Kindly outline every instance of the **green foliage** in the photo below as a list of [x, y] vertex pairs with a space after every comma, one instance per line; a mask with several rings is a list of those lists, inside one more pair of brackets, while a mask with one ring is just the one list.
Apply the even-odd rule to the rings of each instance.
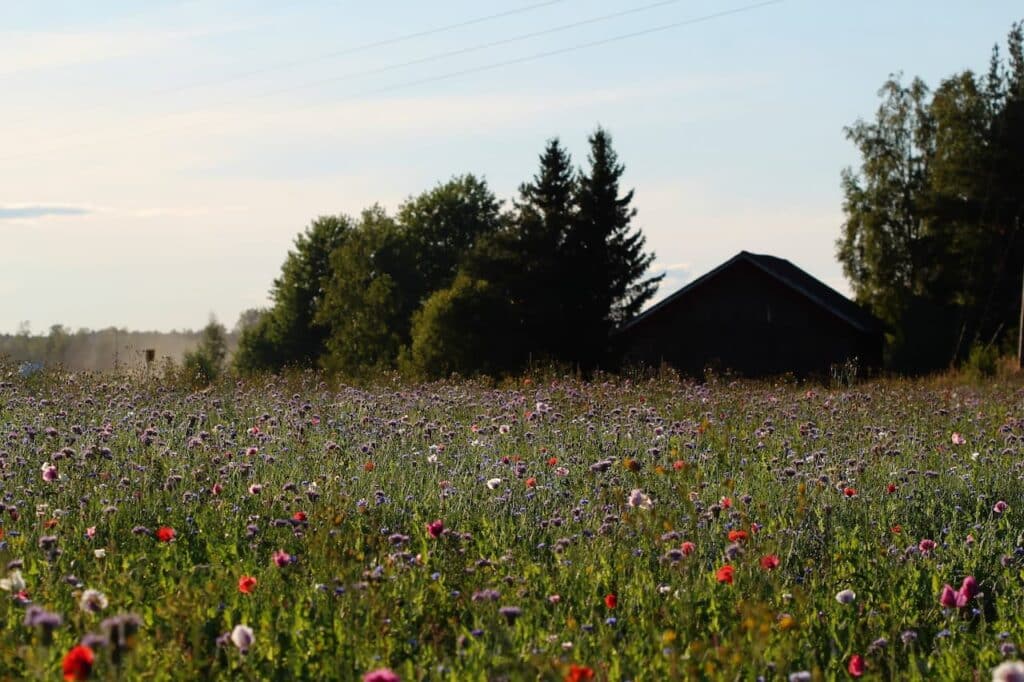
[[987, 345], [976, 342], [971, 347], [963, 368], [975, 379], [982, 380], [990, 378], [996, 375], [1000, 356], [998, 349], [991, 345]]
[[197, 385], [207, 385], [217, 380], [222, 375], [227, 357], [227, 332], [225, 327], [213, 318], [203, 330], [198, 348], [186, 353], [183, 360], [181, 371], [186, 379]]
[[273, 306], [243, 330], [234, 359], [235, 368], [244, 373], [266, 370], [278, 370], [287, 366], [306, 367], [313, 366], [323, 354], [330, 326], [317, 321], [317, 315], [324, 298], [324, 285], [330, 274], [330, 259], [333, 252], [344, 243], [353, 227], [353, 221], [345, 215], [319, 217], [307, 229], [296, 237], [293, 250], [288, 253], [279, 276], [274, 282], [271, 291]]
[[330, 327], [331, 331], [321, 363], [326, 368], [351, 377], [396, 368], [401, 350], [412, 342], [412, 316], [434, 292], [444, 289], [451, 284], [462, 261], [478, 240], [497, 231], [502, 223], [500, 205], [484, 181], [467, 174], [455, 178], [403, 203], [394, 219], [378, 207], [366, 211], [347, 242], [332, 255], [330, 276], [322, 309], [317, 318], [318, 324]]
[[883, 100], [872, 122], [859, 121], [845, 131], [861, 155], [860, 169], [843, 171], [845, 223], [836, 251], [858, 300], [871, 308], [890, 327], [890, 365], [900, 370], [919, 371], [946, 366], [964, 358], [973, 341], [1015, 337], [1014, 321], [1020, 300], [1020, 280], [1024, 265], [1024, 161], [1024, 62], [1022, 58], [1022, 24], [1015, 24], [1008, 39], [1009, 61], [1003, 62], [996, 48], [985, 78], [967, 70], [942, 81], [933, 94], [919, 78], [904, 86], [897, 77], [890, 79], [879, 93]]
[[401, 370], [410, 376], [427, 377], [447, 377], [453, 374], [468, 376], [480, 373], [492, 375], [508, 368], [513, 363], [505, 356], [514, 350], [510, 345], [509, 327], [515, 325], [507, 316], [503, 300], [489, 283], [462, 274], [457, 277], [451, 287], [435, 292], [413, 316], [411, 347], [402, 355]]
[[[644, 238], [633, 226], [632, 191], [620, 196], [619, 183], [624, 170], [611, 146], [610, 136], [600, 128], [592, 137], [589, 175], [576, 174], [569, 155], [556, 139], [547, 144], [537, 176], [522, 185], [513, 211], [506, 214], [485, 181], [470, 174], [456, 177], [404, 202], [393, 217], [377, 205], [363, 212], [359, 220], [320, 218], [297, 240], [272, 291], [276, 305], [266, 312], [246, 314], [234, 366], [244, 372], [315, 364], [346, 377], [362, 377], [402, 367], [421, 376], [440, 376], [456, 371], [464, 373], [517, 371], [531, 362], [551, 361], [590, 369], [608, 361], [608, 337], [612, 329], [634, 317], [654, 293], [661, 277], [644, 278], [654, 256], [643, 252]], [[478, 348], [470, 350], [465, 339], [481, 341]], [[450, 330], [440, 330], [441, 322], [458, 326]]]

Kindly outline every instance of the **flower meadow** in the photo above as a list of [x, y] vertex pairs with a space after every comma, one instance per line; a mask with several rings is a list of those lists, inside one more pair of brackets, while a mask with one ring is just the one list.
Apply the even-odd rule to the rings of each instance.
[[528, 379], [496, 385], [468, 381], [361, 388], [329, 385], [313, 374], [222, 384], [200, 392], [135, 377], [2, 372], [0, 384], [0, 678], [9, 679], [507, 680], [838, 679], [1021, 679], [1024, 638], [1024, 448], [1024, 392], [1017, 383], [962, 385], [932, 381], [882, 381], [840, 388], [766, 382]]

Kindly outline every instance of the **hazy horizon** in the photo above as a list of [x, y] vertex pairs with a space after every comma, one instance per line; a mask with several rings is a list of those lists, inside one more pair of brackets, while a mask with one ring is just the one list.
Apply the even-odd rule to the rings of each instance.
[[931, 85], [961, 69], [986, 70], [991, 49], [1024, 14], [1018, 3], [929, 3], [928, 8], [873, 1], [840, 6], [789, 0], [772, 3], [618, 0], [598, 3], [579, 0], [413, 3], [344, 6], [323, 1], [159, 0], [141, 9], [129, 0], [61, 1], [9, 7], [0, 32], [0, 82], [7, 103], [0, 113], [5, 142], [0, 160], [0, 332], [13, 334], [26, 319], [35, 334], [53, 326], [165, 331], [202, 328], [211, 313], [230, 328], [244, 309], [267, 306], [267, 293], [296, 234], [319, 214], [356, 213], [375, 202], [393, 211], [403, 199], [466, 171], [486, 177], [498, 196], [507, 201], [534, 172], [546, 139], [561, 137], [579, 165], [585, 163], [586, 137], [599, 123], [612, 132], [650, 249], [658, 253], [654, 271], [668, 273], [659, 298], [743, 250], [785, 257], [844, 294], [850, 292], [833, 251], [842, 220], [840, 171], [858, 160], [841, 129], [876, 110], [878, 89], [891, 72], [923, 77]]

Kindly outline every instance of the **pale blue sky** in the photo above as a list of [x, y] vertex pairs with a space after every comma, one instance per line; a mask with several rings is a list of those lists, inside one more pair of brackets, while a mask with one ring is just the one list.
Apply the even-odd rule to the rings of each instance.
[[[545, 140], [559, 135], [582, 164], [589, 132], [599, 123], [612, 131], [658, 270], [669, 272], [661, 296], [744, 249], [786, 257], [839, 290], [849, 291], [833, 253], [842, 220], [839, 173], [857, 160], [841, 129], [876, 109], [876, 91], [891, 71], [922, 76], [930, 83], [963, 68], [985, 69], [991, 48], [1024, 13], [1019, 2], [818, 2], [789, 0], [596, 47], [446, 78], [452, 74], [756, 4], [689, 0], [656, 4], [656, 0], [560, 0], [488, 21], [361, 51], [353, 48], [535, 5], [542, 0], [353, 2], [344, 0], [45, 0], [4, 4], [0, 15], [0, 331], [13, 331], [26, 319], [38, 333], [51, 325], [164, 329], [202, 326], [211, 312], [231, 326], [242, 309], [260, 306], [294, 236], [319, 214], [357, 211], [376, 201], [392, 209], [404, 198], [460, 172], [477, 172], [505, 199], [534, 171]], [[563, 30], [552, 29], [635, 9], [631, 14]]]

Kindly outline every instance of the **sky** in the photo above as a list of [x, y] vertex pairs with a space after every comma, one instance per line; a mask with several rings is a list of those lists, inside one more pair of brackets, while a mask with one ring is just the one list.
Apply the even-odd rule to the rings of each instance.
[[165, 330], [202, 327], [212, 313], [230, 328], [244, 309], [267, 306], [269, 289], [296, 235], [320, 214], [356, 213], [375, 202], [392, 211], [405, 199], [459, 173], [478, 173], [506, 201], [535, 171], [546, 140], [559, 136], [581, 166], [586, 160], [587, 136], [599, 125], [611, 131], [649, 248], [657, 254], [653, 270], [666, 273], [659, 298], [743, 250], [783, 256], [845, 294], [850, 292], [834, 253], [843, 220], [840, 172], [858, 159], [842, 128], [874, 114], [878, 89], [891, 73], [923, 77], [930, 85], [962, 69], [986, 70], [992, 48], [1024, 14], [1019, 0], [882, 2], [641, 0], [397, 0], [371, 3], [340, 0], [42, 0], [0, 6], [0, 333], [17, 331], [26, 320], [37, 334], [58, 323], [71, 327]]

